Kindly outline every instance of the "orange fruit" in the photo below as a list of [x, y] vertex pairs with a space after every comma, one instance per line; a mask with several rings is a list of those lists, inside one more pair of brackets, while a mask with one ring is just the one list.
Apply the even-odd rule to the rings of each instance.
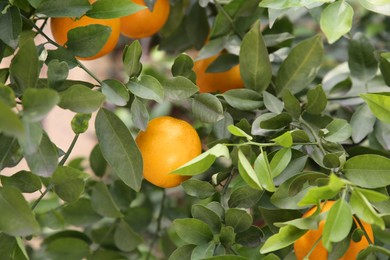
[[239, 64], [226, 71], [214, 73], [210, 73], [206, 72], [208, 66], [220, 55], [214, 55], [214, 56], [201, 60], [195, 61], [193, 69], [196, 75], [196, 83], [199, 88], [201, 93], [207, 93], [218, 92], [222, 93], [228, 90], [239, 88], [243, 88], [244, 84], [241, 78]]
[[[316, 230], [310, 230], [297, 240], [296, 240], [294, 244], [294, 248], [295, 254], [298, 260], [303, 259], [310, 251], [314, 245], [318, 240], [321, 237], [325, 223], [325, 220], [322, 220], [319, 224], [319, 228]], [[349, 247], [345, 253], [340, 259], [343, 260], [351, 260], [356, 258], [360, 251], [368, 247], [369, 243], [366, 237], [362, 236], [361, 240], [357, 242], [352, 241], [351, 239]], [[328, 260], [328, 251], [325, 249], [320, 241], [312, 252], [309, 257], [310, 260]], [[375, 241], [374, 240], [373, 232], [371, 227], [368, 223], [361, 221], [366, 232], [371, 241]], [[321, 204], [321, 212], [328, 212], [336, 201], [330, 201]], [[317, 207], [313, 207], [304, 214], [303, 217], [308, 217], [312, 215], [316, 211]], [[355, 223], [357, 223], [355, 217], [354, 219]]]
[[[159, 31], [167, 21], [169, 15], [170, 7], [169, 0], [156, 0], [152, 13], [148, 8], [146, 8], [128, 16], [122, 17], [120, 18], [121, 22], [121, 29], [122, 34], [128, 37], [133, 38], [143, 38], [151, 36]], [[131, 1], [139, 5], [146, 6], [144, 0], [133, 0]]]
[[146, 180], [159, 187], [166, 188], [176, 187], [189, 178], [189, 176], [183, 176], [175, 174], [170, 174], [170, 172], [176, 169], [189, 161], [201, 153], [201, 141], [195, 129], [188, 123], [182, 120], [173, 118], [168, 116], [164, 116], [153, 119], [149, 122], [145, 131], [140, 133], [136, 138], [136, 142], [141, 152], [143, 160], [143, 175]]
[[109, 53], [114, 49], [118, 41], [120, 34], [120, 18], [108, 19], [99, 19], [91, 18], [83, 15], [80, 19], [76, 19], [67, 17], [61, 18], [51, 18], [51, 31], [56, 42], [61, 45], [65, 45], [68, 39], [67, 37], [68, 31], [77, 27], [85, 26], [94, 24], [98, 24], [110, 27], [112, 31], [107, 41], [101, 50], [96, 54], [90, 57], [78, 57], [78, 59], [83, 60], [91, 60], [96, 59]]

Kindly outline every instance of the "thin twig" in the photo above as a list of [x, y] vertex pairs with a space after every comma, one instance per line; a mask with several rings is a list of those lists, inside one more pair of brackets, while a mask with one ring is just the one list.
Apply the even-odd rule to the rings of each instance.
[[72, 151], [78, 139], [79, 135], [80, 134], [76, 134], [73, 139], [71, 144], [68, 149], [61, 161], [60, 160], [59, 166], [63, 166], [70, 155], [70, 154]]
[[163, 195], [160, 204], [160, 211], [157, 220], [157, 225], [156, 230], [153, 237], [152, 241], [149, 247], [149, 250], [146, 260], [149, 260], [151, 256], [154, 246], [158, 238], [161, 227], [162, 220], [164, 208], [165, 201], [166, 197], [166, 193], [164, 189], [163, 191]]

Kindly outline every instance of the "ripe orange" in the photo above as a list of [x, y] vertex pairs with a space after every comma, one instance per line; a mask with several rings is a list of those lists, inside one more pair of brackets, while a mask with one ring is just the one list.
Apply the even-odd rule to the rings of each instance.
[[143, 159], [143, 175], [146, 180], [157, 186], [164, 188], [168, 188], [177, 186], [190, 177], [169, 173], [192, 159], [201, 153], [201, 141], [195, 129], [188, 123], [182, 120], [173, 118], [168, 116], [163, 116], [154, 119], [149, 122], [145, 131], [140, 133], [136, 138], [136, 142], [141, 152]]
[[93, 24], [98, 24], [108, 26], [112, 29], [111, 33], [107, 41], [101, 50], [96, 54], [90, 57], [78, 57], [78, 59], [85, 60], [92, 60], [98, 58], [107, 54], [111, 52], [115, 47], [118, 41], [120, 34], [120, 18], [110, 19], [99, 19], [91, 18], [83, 15], [80, 19], [68, 18], [69, 17], [59, 18], [51, 18], [51, 31], [55, 40], [58, 44], [63, 45], [67, 42], [67, 35], [68, 31], [77, 27], [85, 26]]
[[[310, 251], [316, 242], [321, 237], [325, 223], [325, 220], [322, 220], [319, 224], [319, 228], [316, 230], [310, 230], [297, 240], [296, 240], [294, 244], [294, 248], [295, 254], [298, 260], [303, 259]], [[350, 260], [355, 259], [360, 251], [368, 247], [369, 243], [364, 235], [361, 240], [357, 242], [351, 241], [348, 249], [340, 260]], [[320, 241], [310, 255], [308, 259], [317, 260], [328, 260], [328, 253]], [[374, 241], [373, 231], [370, 224], [361, 221], [365, 230], [372, 241]], [[321, 212], [328, 212], [336, 201], [329, 201], [325, 203], [322, 203], [321, 208], [322, 206]], [[317, 207], [314, 207], [305, 213], [302, 217], [308, 217], [315, 213]]]
[[[143, 38], [151, 36], [159, 31], [167, 21], [169, 15], [170, 7], [169, 0], [157, 0], [155, 4], [152, 12], [147, 8], [146, 8], [128, 16], [122, 17], [120, 18], [121, 22], [121, 29], [122, 34], [128, 37], [133, 38]], [[146, 7], [144, 0], [131, 0], [135, 3]]]
[[214, 73], [210, 73], [206, 72], [208, 66], [220, 55], [214, 55], [214, 56], [201, 60], [195, 61], [193, 69], [196, 75], [196, 83], [199, 88], [201, 93], [218, 92], [222, 93], [228, 90], [239, 88], [243, 88], [244, 84], [241, 78], [239, 64], [230, 69], [226, 71]]

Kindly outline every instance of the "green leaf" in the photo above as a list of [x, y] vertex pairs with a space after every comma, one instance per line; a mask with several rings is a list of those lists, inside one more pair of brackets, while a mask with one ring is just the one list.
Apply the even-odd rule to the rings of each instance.
[[382, 156], [371, 154], [366, 154], [364, 155], [360, 155], [353, 157], [346, 161], [344, 166], [343, 171], [346, 177], [355, 184], [367, 188], [375, 188], [384, 187], [390, 185], [390, 159]]
[[365, 8], [373, 12], [374, 12], [385, 15], [390, 16], [390, 4], [386, 1], [368, 0], [359, 0], [359, 3]]
[[210, 228], [214, 234], [216, 234], [220, 233], [222, 225], [221, 224], [221, 219], [215, 212], [208, 208], [202, 205], [198, 204], [194, 204], [191, 208], [191, 213], [193, 217], [202, 221], [206, 223]]
[[173, 77], [181, 76], [185, 77], [189, 79], [193, 82], [195, 83], [196, 77], [195, 72], [191, 69], [193, 69], [194, 63], [193, 61], [188, 55], [184, 54], [180, 54], [175, 59], [171, 69]]
[[283, 94], [284, 107], [287, 112], [294, 118], [297, 119], [300, 117], [301, 113], [300, 101], [288, 90], [285, 90]]
[[107, 162], [104, 158], [101, 151], [100, 146], [99, 144], [96, 144], [92, 150], [89, 159], [89, 161], [91, 168], [95, 174], [96, 176], [101, 177], [103, 176], [107, 168]]
[[163, 85], [164, 87], [165, 94], [169, 99], [176, 100], [180, 100], [185, 99], [190, 97], [194, 94], [199, 91], [199, 89], [191, 80], [186, 78], [182, 76], [178, 76], [176, 77], [170, 78], [164, 81]]
[[324, 139], [330, 142], [340, 142], [344, 141], [349, 138], [352, 134], [352, 129], [350, 125], [346, 120], [342, 119], [335, 118], [333, 121], [326, 126], [327, 133], [325, 134]]
[[164, 98], [164, 90], [162, 86], [159, 81], [155, 78], [151, 76], [147, 75], [143, 75], [138, 79], [140, 80], [135, 79], [130, 81], [126, 84], [130, 91], [131, 92], [135, 95], [139, 97], [144, 99], [153, 100], [159, 103], [162, 103]]
[[225, 216], [225, 224], [234, 228], [235, 233], [243, 232], [249, 229], [252, 224], [253, 220], [252, 221], [252, 216], [250, 215], [244, 210], [234, 208], [230, 208], [226, 211]]
[[124, 16], [130, 15], [146, 8], [145, 6], [142, 6], [130, 1], [124, 0], [102, 0], [92, 3], [92, 9], [88, 10], [86, 15], [93, 18], [102, 19], [116, 18]]
[[223, 117], [222, 119], [213, 124], [213, 132], [218, 139], [222, 139], [226, 138], [226, 139], [230, 138], [231, 134], [228, 130], [228, 126], [234, 124], [232, 116], [227, 112], [224, 112]]
[[353, 211], [359, 218], [367, 223], [372, 224], [374, 224], [378, 226], [383, 230], [385, 227], [385, 223], [384, 221], [369, 202], [365, 195], [358, 189], [354, 189], [351, 196], [350, 203], [351, 207]]
[[29, 167], [34, 174], [44, 177], [50, 177], [53, 173], [57, 167], [58, 161], [58, 152], [57, 148], [50, 140], [46, 133], [43, 133], [41, 141], [35, 153], [30, 153], [32, 154], [26, 153], [24, 155], [26, 160]]
[[42, 0], [38, 6], [36, 12], [45, 15], [49, 17], [80, 17], [84, 14], [90, 9], [90, 5], [88, 0], [70, 0], [66, 1], [46, 0]]
[[10, 6], [10, 7], [3, 11], [0, 15], [0, 24], [2, 24], [2, 27], [0, 29], [0, 40], [2, 41], [9, 46], [15, 50], [18, 44], [18, 37], [22, 30], [22, 21], [20, 13], [20, 10], [15, 6]]
[[263, 190], [262, 184], [261, 184], [259, 179], [255, 171], [252, 167], [251, 164], [240, 149], [238, 151], [238, 168], [240, 175], [242, 178], [251, 188], [259, 190]]
[[104, 80], [102, 86], [102, 92], [106, 97], [107, 102], [109, 102], [115, 105], [120, 106], [125, 106], [130, 97], [129, 94], [128, 90], [125, 85], [123, 85], [120, 81], [113, 79], [107, 79], [109, 80]]
[[1, 100], [0, 101], [0, 122], [2, 122], [0, 125], [0, 131], [9, 136], [17, 137], [21, 137], [25, 134], [25, 130], [23, 125], [18, 116]]
[[193, 251], [193, 249], [197, 246], [188, 244], [179, 247], [174, 251], [172, 253], [169, 258], [169, 260], [191, 260], [191, 256]]
[[302, 230], [290, 225], [288, 225], [281, 228], [280, 229], [278, 233], [273, 235], [267, 239], [262, 247], [261, 246], [260, 252], [261, 254], [265, 254], [271, 252], [284, 248], [292, 244], [299, 238], [306, 233], [307, 230]]
[[93, 187], [92, 190], [91, 199], [91, 203], [92, 207], [95, 211], [96, 212], [102, 216], [112, 218], [116, 218], [121, 217], [123, 216], [118, 207], [113, 200], [105, 184], [101, 182], [97, 182]]
[[273, 178], [277, 176], [283, 172], [286, 168], [290, 162], [292, 155], [291, 149], [285, 148], [283, 148], [278, 151], [275, 154], [272, 159], [270, 163], [270, 170], [271, 168], [272, 176]]
[[[364, 105], [359, 106], [356, 110], [352, 116], [350, 123], [352, 128], [352, 139], [354, 143], [358, 143], [362, 141], [367, 135], [373, 131], [374, 126], [376, 119], [376, 118], [371, 112], [369, 108], [366, 104], [362, 104]], [[364, 124], [360, 123], [364, 121]]]
[[35, 122], [40, 121], [45, 118], [50, 111], [60, 102], [60, 97], [56, 91], [49, 89], [38, 89], [28, 88], [24, 93], [22, 102], [24, 110], [23, 111], [23, 118], [31, 122]]
[[234, 190], [230, 196], [229, 201], [228, 199], [228, 204], [230, 208], [251, 208], [260, 200], [263, 193], [263, 192], [260, 191], [247, 186], [243, 186]]
[[254, 110], [262, 106], [264, 104], [261, 100], [261, 96], [255, 91], [250, 89], [233, 89], [227, 91], [222, 94], [221, 94], [228, 104], [234, 108], [242, 110]]
[[5, 136], [7, 135], [0, 134], [0, 170], [1, 170], [6, 167], [13, 167], [17, 165], [23, 157], [23, 152], [16, 138]]
[[103, 103], [106, 97], [101, 93], [97, 91], [92, 90], [86, 86], [79, 84], [77, 84], [72, 86], [64, 91], [60, 93], [61, 99], [59, 106], [64, 109], [68, 109], [74, 112], [79, 113], [91, 113], [95, 111], [100, 108]]
[[142, 47], [139, 41], [135, 39], [130, 45], [126, 45], [123, 51], [123, 58], [122, 56], [123, 61], [124, 69], [129, 78], [136, 77], [140, 74], [142, 69], [142, 65], [140, 61], [142, 54]]
[[85, 226], [94, 223], [102, 218], [101, 217], [101, 216], [96, 213], [92, 208], [90, 199], [85, 198], [81, 198], [76, 201], [75, 202], [66, 204], [61, 210], [61, 213], [64, 218], [65, 222], [76, 226]]
[[10, 107], [15, 107], [16, 105], [15, 99], [15, 95], [13, 91], [9, 86], [5, 86], [0, 83], [0, 101], [2, 102], [6, 105]]
[[57, 59], [53, 59], [55, 60], [51, 60], [48, 64], [47, 77], [49, 85], [51, 88], [56, 89], [57, 86], [63, 84], [67, 78], [69, 73], [69, 68], [68, 64], [64, 61], [60, 61]]
[[131, 110], [132, 120], [135, 126], [139, 128], [140, 130], [145, 131], [147, 126], [147, 124], [149, 121], [149, 114], [147, 109], [145, 105], [140, 99], [136, 98], [134, 98], [134, 99], [131, 106]]
[[357, 79], [367, 82], [372, 79], [375, 75], [377, 71], [378, 67], [378, 63], [374, 55], [374, 48], [367, 37], [361, 33], [357, 33], [350, 42], [348, 48], [348, 53], [349, 57], [348, 61], [348, 65], [351, 72], [351, 75]]
[[283, 94], [284, 90], [288, 89], [293, 95], [301, 91], [313, 81], [321, 64], [324, 52], [322, 43], [321, 36], [317, 35], [299, 43], [293, 48], [286, 59], [282, 64], [278, 72], [275, 84], [276, 84], [276, 91], [279, 95]]
[[125, 221], [121, 220], [116, 227], [115, 231], [114, 236], [115, 245], [122, 251], [127, 252], [133, 251], [139, 245], [143, 242], [143, 238], [130, 227]]
[[230, 158], [229, 150], [226, 146], [221, 144], [218, 144], [193, 159], [172, 172], [172, 173], [182, 175], [193, 176], [202, 173], [211, 167], [211, 166], [218, 157], [222, 157], [222, 156], [228, 159]]
[[99, 24], [92, 24], [90, 25], [77, 27], [73, 29], [69, 30], [67, 35], [68, 39], [66, 43], [67, 48], [76, 56], [85, 58], [94, 56], [104, 47], [112, 32], [111, 28], [107, 26]]
[[213, 73], [224, 72], [229, 70], [236, 66], [239, 62], [239, 58], [236, 55], [228, 53], [222, 53], [213, 61], [208, 66], [206, 70], [206, 73]]
[[388, 58], [388, 54], [390, 53], [381, 53], [380, 57], [379, 58], [379, 67], [384, 80], [387, 86], [390, 86], [390, 77], [389, 73], [390, 69], [390, 62]]
[[271, 112], [279, 114], [280, 113], [283, 111], [283, 102], [273, 95], [265, 91], [263, 93], [264, 104], [267, 109]]
[[266, 152], [261, 152], [256, 159], [254, 163], [254, 170], [257, 176], [257, 178], [261, 184], [264, 189], [268, 191], [273, 192], [275, 191], [275, 186], [273, 180], [272, 170], [269, 163]]
[[252, 89], [260, 93], [266, 90], [271, 81], [272, 75], [272, 69], [267, 50], [264, 40], [260, 31], [260, 22], [256, 22], [251, 29], [244, 37], [241, 45], [239, 59], [240, 57], [240, 70], [241, 76], [247, 88]]
[[208, 243], [209, 241], [213, 239], [213, 235], [208, 225], [202, 221], [197, 219], [184, 218], [182, 219], [177, 219], [173, 220], [174, 228], [181, 239], [187, 243], [196, 245], [200, 245]]
[[314, 114], [320, 114], [325, 110], [327, 103], [327, 97], [321, 85], [317, 85], [317, 87], [308, 91], [307, 96], [308, 101], [305, 109], [307, 113]]
[[277, 137], [272, 139], [271, 140], [280, 145], [287, 148], [291, 147], [293, 144], [293, 138], [291, 132], [288, 131]]
[[331, 250], [332, 242], [339, 242], [348, 236], [353, 222], [352, 213], [348, 203], [343, 199], [338, 199], [335, 203], [330, 209], [326, 219], [322, 235], [322, 242], [325, 248], [329, 251]]
[[236, 235], [236, 243], [237, 243], [246, 247], [255, 248], [258, 253], [258, 248], [261, 243], [265, 235], [259, 227], [255, 226], [252, 225], [249, 229], [243, 232], [241, 232]]
[[75, 134], [79, 134], [83, 133], [87, 131], [89, 125], [89, 121], [91, 118], [91, 114], [76, 114], [73, 118], [71, 122], [71, 126], [73, 131]]
[[327, 38], [329, 43], [331, 44], [337, 41], [338, 39], [351, 30], [352, 26], [354, 12], [352, 7], [348, 3], [343, 0], [337, 1], [329, 5], [323, 10], [321, 14], [320, 25], [322, 30], [325, 34]]
[[240, 137], [244, 137], [249, 141], [253, 139], [253, 137], [247, 134], [245, 131], [234, 125], [229, 125], [227, 128], [230, 133], [236, 136]]
[[201, 199], [205, 199], [210, 197], [216, 192], [214, 188], [209, 182], [203, 181], [196, 179], [189, 179], [182, 183], [182, 186], [184, 190], [188, 195], [200, 198]]
[[289, 125], [292, 121], [292, 117], [287, 113], [283, 112], [280, 114], [278, 114], [270, 118], [260, 122], [260, 127], [266, 129], [279, 129]]
[[377, 118], [384, 122], [389, 124], [390, 122], [390, 96], [386, 93], [369, 93], [367, 94], [361, 94], [362, 99], [367, 103], [370, 109]]
[[40, 178], [30, 172], [22, 170], [16, 173], [11, 176], [7, 176], [3, 175], [0, 176], [2, 185], [5, 186], [13, 186], [17, 188], [23, 193], [32, 193], [39, 190], [42, 186]]
[[209, 93], [203, 93], [195, 96], [191, 103], [192, 109], [192, 111], [196, 117], [200, 119], [202, 122], [209, 123], [214, 123], [222, 119], [224, 110], [222, 105], [218, 98], [213, 95]]
[[143, 163], [141, 154], [134, 140], [125, 124], [113, 113], [105, 109], [100, 109], [96, 117], [95, 126], [97, 136], [103, 156], [111, 166], [115, 174], [128, 185], [128, 186], [137, 191], [141, 188], [142, 176], [142, 167]]
[[28, 204], [18, 189], [13, 187], [7, 186], [0, 188], [0, 207], [2, 210], [2, 214], [0, 214], [0, 231], [1, 231], [12, 236], [26, 236], [38, 233], [40, 229], [39, 225], [35, 219], [33, 214]]
[[76, 169], [70, 167], [64, 166], [59, 166], [55, 171], [52, 176], [52, 182], [54, 185], [54, 190], [57, 195], [63, 200], [67, 202], [72, 202], [77, 200], [80, 196], [84, 190], [85, 183], [83, 179], [87, 177], [88, 175]]
[[[47, 254], [50, 259], [64, 260], [71, 259], [84, 259], [90, 252], [89, 246], [86, 241], [77, 238], [69, 237], [62, 237], [56, 239], [52, 241], [46, 246], [46, 250]], [[73, 250], [69, 250], [70, 247]]]
[[26, 89], [35, 87], [39, 76], [39, 68], [38, 53], [33, 38], [28, 38], [19, 46], [19, 50], [12, 60], [10, 67], [10, 74], [11, 82], [15, 83], [22, 92]]
[[[53, 61], [58, 60], [53, 64], [57, 64], [52, 68], [50, 70], [50, 74], [48, 71], [48, 77], [50, 81], [59, 80], [63, 81], [62, 80], [65, 76], [66, 72], [66, 68], [62, 65], [62, 61], [66, 63], [68, 67], [68, 69], [71, 69], [77, 66], [78, 66], [78, 62], [71, 51], [63, 47], [59, 46], [56, 50], [47, 50], [48, 55], [46, 61], [47, 64], [50, 64], [52, 60]], [[50, 86], [55, 89], [59, 89], [57, 88], [59, 87], [53, 84]], [[60, 61], [59, 63], [57, 62]]]
[[229, 226], [223, 226], [219, 235], [219, 240], [224, 247], [227, 248], [231, 247], [235, 242], [236, 233], [235, 232], [233, 227]]

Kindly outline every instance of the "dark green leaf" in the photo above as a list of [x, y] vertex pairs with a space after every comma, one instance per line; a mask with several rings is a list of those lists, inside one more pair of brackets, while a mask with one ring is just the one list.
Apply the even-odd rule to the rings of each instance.
[[206, 73], [214, 73], [223, 72], [227, 71], [231, 69], [239, 63], [239, 59], [236, 55], [228, 53], [222, 53], [209, 65], [208, 66], [206, 70]]
[[209, 182], [203, 181], [196, 179], [190, 179], [182, 183], [184, 190], [188, 195], [200, 198], [201, 199], [205, 199], [211, 196], [216, 192], [214, 188]]
[[88, 0], [70, 0], [66, 1], [46, 0], [42, 0], [38, 6], [36, 12], [43, 14], [49, 17], [80, 17], [91, 8]]
[[225, 216], [225, 224], [234, 228], [235, 233], [243, 232], [249, 229], [252, 224], [252, 216], [250, 215], [244, 210], [233, 208], [231, 208], [226, 211]]
[[131, 1], [125, 0], [102, 0], [92, 3], [92, 9], [88, 10], [86, 15], [93, 18], [101, 19], [116, 18], [124, 16], [130, 15], [138, 11], [147, 8], [137, 4]]
[[6, 167], [12, 167], [18, 164], [21, 159], [22, 159], [23, 155], [22, 149], [21, 148], [16, 138], [6, 136], [2, 134], [0, 134], [0, 170], [1, 170]]
[[18, 116], [1, 100], [0, 101], [0, 122], [2, 122], [0, 125], [0, 131], [9, 136], [20, 137], [21, 137], [25, 134], [25, 130], [23, 125]]
[[114, 202], [105, 184], [101, 182], [99, 182], [94, 185], [92, 189], [91, 202], [92, 208], [99, 214], [106, 217], [115, 218], [121, 217], [123, 216], [116, 204]]
[[349, 57], [348, 62], [349, 67], [352, 76], [362, 81], [367, 82], [372, 79], [375, 75], [377, 71], [378, 67], [378, 63], [374, 55], [374, 48], [367, 37], [361, 33], [357, 33], [350, 42], [348, 48], [348, 53]]
[[209, 34], [209, 27], [207, 11], [206, 9], [201, 7], [196, 1], [189, 11], [186, 21], [186, 29], [187, 35], [189, 39], [196, 49], [200, 49], [204, 44]]
[[190, 97], [194, 94], [199, 91], [199, 88], [190, 80], [182, 76], [178, 76], [176, 77], [170, 78], [164, 81], [163, 85], [164, 87], [165, 94], [169, 99], [176, 100], [180, 100], [185, 99]]
[[122, 106], [126, 105], [128, 100], [129, 100], [129, 94], [128, 90], [125, 85], [123, 85], [120, 81], [113, 79], [107, 79], [109, 80], [104, 80], [102, 86], [102, 92], [106, 97], [107, 102], [109, 102], [113, 104], [118, 106]]
[[187, 243], [191, 244], [200, 245], [208, 243], [209, 241], [213, 239], [213, 235], [209, 227], [206, 223], [202, 221], [197, 219], [184, 218], [182, 219], [178, 219], [174, 220], [174, 227], [178, 235], [181, 239]]
[[298, 99], [288, 90], [285, 90], [283, 95], [284, 107], [287, 112], [294, 118], [297, 119], [300, 117], [301, 111], [300, 103]]
[[192, 252], [195, 247], [195, 245], [184, 245], [180, 247], [179, 247], [170, 255], [169, 260], [191, 260], [191, 258]]
[[0, 24], [2, 24], [1, 28], [0, 29], [0, 40], [1, 40], [6, 44], [12, 48], [15, 50], [18, 44], [18, 37], [22, 30], [22, 21], [20, 13], [20, 11], [17, 7], [13, 6], [10, 6], [10, 7], [3, 11], [0, 15]]
[[262, 106], [263, 104], [261, 100], [261, 96], [256, 92], [254, 90], [246, 89], [234, 89], [224, 92], [222, 95], [228, 104], [233, 107], [242, 110], [253, 110], [258, 108]]
[[159, 81], [155, 78], [151, 76], [147, 75], [142, 75], [139, 80], [136, 80], [130, 81], [126, 84], [130, 91], [131, 92], [135, 95], [141, 98], [150, 100], [154, 100], [159, 103], [162, 103], [164, 98], [164, 90]]
[[69, 30], [68, 35], [67, 33], [68, 39], [66, 45], [69, 50], [73, 52], [76, 56], [85, 58], [94, 56], [103, 48], [109, 38], [112, 31], [110, 27], [99, 24], [92, 24], [90, 25], [77, 27], [73, 29]]
[[[76, 238], [70, 237], [61, 237], [50, 242], [47, 246], [46, 250], [48, 255], [50, 259], [62, 260], [75, 259], [84, 259], [88, 255], [90, 250], [88, 244], [84, 240]], [[71, 248], [73, 250], [68, 250]]]
[[243, 232], [238, 233], [236, 236], [236, 241], [237, 243], [247, 247], [251, 247], [253, 248], [258, 247], [261, 243], [261, 241], [264, 236], [264, 234], [261, 229], [255, 226], [251, 226], [249, 229]]
[[58, 161], [58, 152], [57, 148], [50, 140], [48, 136], [44, 133], [38, 148], [36, 152], [31, 154], [25, 153], [25, 158], [29, 167], [33, 173], [43, 177], [50, 177], [53, 173], [57, 167]]
[[147, 124], [149, 121], [149, 114], [147, 109], [145, 105], [140, 99], [136, 98], [132, 101], [131, 110], [132, 120], [135, 126], [141, 130], [144, 131], [146, 130]]
[[13, 91], [10, 87], [6, 86], [5, 86], [0, 83], [0, 101], [4, 103], [6, 105], [10, 107], [15, 107], [16, 104], [15, 99], [15, 95]]
[[382, 156], [371, 154], [366, 154], [364, 155], [359, 155], [351, 158], [345, 163], [343, 171], [344, 171], [346, 177], [355, 184], [367, 188], [375, 188], [384, 187], [390, 185], [390, 159]]
[[83, 179], [87, 177], [87, 174], [73, 168], [64, 166], [59, 166], [55, 171], [52, 176], [52, 182], [54, 185], [54, 190], [57, 195], [63, 200], [67, 202], [72, 202], [77, 200], [80, 196], [84, 190], [85, 183]]
[[142, 180], [142, 165], [143, 165], [141, 153], [136, 145], [134, 140], [129, 131], [122, 121], [113, 113], [105, 109], [100, 109], [97, 115], [95, 123], [95, 127], [101, 150], [104, 157], [113, 169], [114, 173], [130, 187], [137, 191], [140, 189]]
[[29, 206], [20, 191], [15, 188], [10, 186], [0, 188], [0, 207], [2, 210], [2, 214], [0, 214], [0, 230], [5, 233], [14, 236], [25, 236], [34, 234], [39, 232], [40, 227], [35, 219], [33, 214]]
[[24, 93], [22, 102], [24, 110], [23, 113], [23, 118], [31, 122], [35, 122], [40, 121], [45, 118], [48, 113], [60, 102], [60, 97], [56, 91], [49, 89], [38, 89], [28, 88]]
[[64, 91], [60, 93], [61, 99], [59, 106], [64, 109], [68, 109], [74, 112], [81, 113], [91, 113], [97, 110], [103, 103], [106, 97], [101, 93], [97, 91], [92, 90], [86, 86], [79, 84], [77, 84], [72, 86]]
[[251, 208], [260, 200], [263, 193], [263, 192], [260, 191], [246, 186], [242, 186], [233, 191], [228, 201], [228, 204], [230, 208]]
[[271, 82], [272, 74], [272, 70], [270, 61], [268, 56], [268, 52], [264, 40], [260, 31], [260, 23], [256, 22], [252, 28], [245, 36], [242, 42], [240, 50], [240, 68], [241, 76], [244, 82], [246, 87], [254, 90], [260, 93], [266, 89]]
[[379, 67], [384, 80], [387, 86], [390, 86], [390, 68], [389, 53], [382, 53], [379, 58], [380, 64], [379, 62]]
[[130, 44], [131, 45], [126, 45], [126, 46], [123, 51], [123, 58], [122, 56], [123, 61], [124, 69], [127, 74], [130, 78], [139, 76], [140, 73], [142, 69], [142, 65], [140, 61], [140, 59], [142, 55], [142, 47], [139, 41], [137, 40]]
[[319, 85], [315, 88], [309, 90], [307, 94], [307, 100], [308, 98], [306, 109], [305, 107], [306, 112], [310, 113], [311, 114], [320, 114], [325, 110], [327, 103], [327, 98], [325, 93], [323, 90], [321, 85]]
[[277, 115], [271, 118], [265, 120], [260, 123], [260, 127], [262, 128], [269, 129], [278, 129], [289, 125], [292, 121], [292, 117], [288, 114], [283, 112], [283, 113]]
[[56, 59], [52, 60], [48, 63], [48, 68], [47, 75], [49, 86], [55, 90], [58, 85], [62, 85], [67, 78], [69, 73], [69, 68], [68, 64], [64, 61], [60, 61]]
[[130, 227], [126, 222], [122, 220], [119, 223], [116, 227], [115, 231], [114, 236], [115, 245], [122, 251], [127, 252], [133, 251], [139, 245], [143, 242], [143, 238]]
[[229, 248], [230, 247], [234, 244], [236, 235], [235, 232], [234, 228], [230, 226], [223, 226], [221, 230], [219, 235], [219, 239], [221, 243], [225, 248]]
[[1, 175], [1, 182], [3, 186], [13, 186], [17, 188], [23, 193], [30, 193], [40, 190], [42, 185], [40, 178], [30, 172], [22, 170], [16, 173], [11, 176], [7, 176]]
[[220, 217], [213, 211], [204, 206], [199, 204], [194, 204], [191, 209], [191, 213], [193, 217], [202, 221], [206, 223], [210, 228], [214, 234], [218, 234], [220, 231], [222, 226]]
[[101, 177], [103, 176], [105, 172], [107, 167], [107, 163], [102, 154], [99, 144], [96, 144], [92, 150], [89, 159], [89, 161], [91, 168], [95, 174], [96, 176]]
[[293, 95], [299, 92], [309, 85], [314, 79], [321, 64], [324, 51], [322, 43], [321, 36], [317, 35], [299, 43], [293, 48], [286, 59], [282, 64], [278, 72], [275, 84], [278, 95], [283, 94], [284, 89], [288, 89]]
[[90, 199], [85, 198], [81, 198], [76, 201], [72, 203], [66, 204], [61, 210], [62, 215], [67, 223], [77, 226], [83, 226], [88, 225], [94, 223], [99, 220], [100, 220], [101, 216], [96, 213], [92, 208]]
[[196, 78], [196, 76], [193, 70], [192, 69], [194, 65], [193, 61], [188, 55], [184, 54], [179, 54], [181, 55], [177, 56], [172, 66], [171, 70], [174, 77], [181, 76], [183, 76], [189, 79], [194, 82], [195, 82]]
[[[48, 54], [46, 61], [47, 64], [50, 64], [51, 61], [56, 60], [60, 61], [55, 67], [55, 70], [50, 72], [50, 76], [48, 73], [48, 77], [51, 79], [58, 80], [62, 80], [65, 75], [66, 71], [65, 73], [66, 68], [62, 64], [62, 62], [66, 62], [67, 66], [68, 64], [68, 69], [71, 69], [79, 65], [78, 64], [78, 63], [72, 52], [67, 49], [63, 47], [59, 47], [55, 50], [47, 50]], [[58, 89], [57, 86], [51, 86], [55, 89]], [[50, 70], [54, 69], [54, 68], [50, 69]], [[56, 75], [52, 75], [52, 73], [54, 74]]]
[[196, 95], [192, 101], [192, 111], [196, 117], [200, 119], [202, 122], [209, 123], [213, 123], [222, 119], [223, 117], [223, 108], [221, 103], [218, 99], [218, 98], [211, 94], [207, 93], [201, 93], [203, 94]]

